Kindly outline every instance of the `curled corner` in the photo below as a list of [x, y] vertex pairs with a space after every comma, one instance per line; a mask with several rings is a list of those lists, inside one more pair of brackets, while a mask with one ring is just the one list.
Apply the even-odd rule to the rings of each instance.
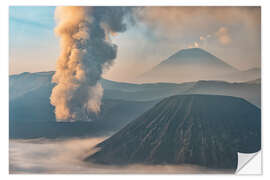
[[237, 169], [235, 173], [235, 174], [240, 175], [258, 175], [262, 174], [261, 157], [261, 151], [259, 151], [255, 153], [238, 153], [238, 162]]

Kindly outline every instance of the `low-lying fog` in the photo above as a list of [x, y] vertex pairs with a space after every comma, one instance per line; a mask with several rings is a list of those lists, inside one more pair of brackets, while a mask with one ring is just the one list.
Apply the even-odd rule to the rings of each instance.
[[173, 166], [169, 165], [158, 165], [154, 166], [146, 165], [132, 165], [123, 167], [113, 166], [103, 166], [84, 162], [83, 159], [96, 151], [93, 147], [98, 143], [107, 138], [104, 137], [102, 138], [86, 138], [60, 139], [54, 140], [42, 139], [20, 140], [10, 140], [9, 149], [9, 166], [11, 174], [26, 173], [52, 173], [56, 174], [61, 173], [80, 174], [89, 173], [142, 173], [182, 173], [186, 174], [195, 173], [233, 173], [230, 171], [219, 171], [203, 168], [198, 166], [184, 165]]

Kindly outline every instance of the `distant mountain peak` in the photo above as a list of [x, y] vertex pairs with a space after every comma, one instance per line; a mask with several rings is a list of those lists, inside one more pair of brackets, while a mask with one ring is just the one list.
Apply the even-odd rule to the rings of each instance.
[[[160, 65], [164, 64], [168, 64], [181, 63], [181, 61], [183, 65], [184, 63], [188, 64], [195, 63], [199, 64], [203, 64], [205, 63], [209, 65], [211, 65], [211, 63], [216, 64], [218, 64], [224, 66], [228, 68], [228, 67], [233, 69], [235, 70], [237, 69], [228, 64], [223, 61], [212, 54], [203, 49], [199, 48], [189, 48], [187, 49], [183, 49], [177, 52], [161, 63], [160, 64]], [[197, 64], [193, 64], [195, 65]]]
[[182, 49], [180, 50], [176, 53], [173, 55], [182, 54], [189, 54], [193, 53], [204, 54], [213, 55], [211, 54], [205, 50], [201, 48], [188, 48], [186, 49]]
[[219, 76], [226, 74], [234, 73], [240, 71], [224, 61], [212, 54], [203, 49], [199, 48], [190, 48], [188, 49], [183, 49], [177, 52], [170, 56], [159, 64], [155, 66], [149, 71], [145, 73], [138, 77], [138, 81], [147, 82], [156, 82], [160, 81], [165, 82], [184, 82], [202, 80], [215, 80]]

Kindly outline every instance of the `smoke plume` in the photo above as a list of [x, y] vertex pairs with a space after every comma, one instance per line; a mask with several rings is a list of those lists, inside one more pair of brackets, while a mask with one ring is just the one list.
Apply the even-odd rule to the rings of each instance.
[[117, 54], [117, 46], [110, 41], [110, 36], [118, 32], [124, 32], [126, 29], [126, 25], [124, 21], [125, 16], [130, 12], [131, 8], [123, 7], [56, 7], [55, 16], [58, 24], [55, 30], [56, 34], [60, 37], [61, 51], [57, 64], [56, 72], [52, 80], [56, 85], [53, 89], [50, 99], [52, 104], [55, 108], [56, 120], [61, 121], [90, 120], [89, 114], [98, 113], [100, 110], [101, 101], [103, 93], [103, 89], [99, 81], [104, 70], [112, 64]]

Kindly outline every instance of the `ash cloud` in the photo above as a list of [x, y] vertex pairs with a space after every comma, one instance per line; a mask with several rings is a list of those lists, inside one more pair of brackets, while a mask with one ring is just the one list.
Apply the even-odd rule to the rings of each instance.
[[57, 27], [55, 29], [56, 34], [60, 37], [61, 49], [61, 53], [57, 63], [56, 71], [52, 81], [57, 84], [53, 89], [50, 99], [51, 103], [55, 108], [56, 120], [61, 121], [92, 120], [91, 119], [88, 114], [96, 114], [100, 111], [101, 99], [103, 94], [103, 90], [99, 81], [104, 70], [110, 67], [117, 55], [117, 46], [110, 41], [110, 36], [126, 30], [126, 25], [124, 22], [124, 18], [130, 13], [132, 8], [122, 7], [56, 7], [55, 16], [58, 23]]

